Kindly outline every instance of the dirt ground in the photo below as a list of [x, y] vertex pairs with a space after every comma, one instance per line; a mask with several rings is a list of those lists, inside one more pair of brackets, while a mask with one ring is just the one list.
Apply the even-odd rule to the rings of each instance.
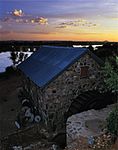
[[16, 130], [16, 127], [14, 122], [18, 113], [20, 109], [21, 105], [18, 99], [18, 93], [20, 88], [22, 84], [20, 75], [15, 73], [11, 75], [8, 75], [10, 76], [4, 78], [0, 78], [0, 138], [7, 135], [11, 133], [15, 130]]

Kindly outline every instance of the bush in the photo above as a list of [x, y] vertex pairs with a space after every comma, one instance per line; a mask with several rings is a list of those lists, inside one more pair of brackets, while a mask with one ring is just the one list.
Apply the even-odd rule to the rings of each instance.
[[116, 136], [118, 136], [118, 103], [116, 106], [109, 115], [107, 119], [107, 127], [108, 131]]
[[104, 76], [105, 80], [104, 78], [105, 86], [105, 91], [111, 91], [115, 93], [117, 93], [118, 91], [118, 66], [117, 68], [118, 64], [118, 57], [116, 57], [114, 58], [116, 59], [112, 58], [108, 60], [109, 59], [106, 60], [105, 65], [103, 69]]
[[6, 68], [5, 72], [9, 74], [14, 72], [14, 68], [11, 66], [10, 66]]
[[5, 72], [1, 72], [0, 75], [0, 80], [1, 78], [5, 79], [11, 76], [11, 75], [15, 75], [19, 72], [12, 66], [10, 66], [6, 68]]

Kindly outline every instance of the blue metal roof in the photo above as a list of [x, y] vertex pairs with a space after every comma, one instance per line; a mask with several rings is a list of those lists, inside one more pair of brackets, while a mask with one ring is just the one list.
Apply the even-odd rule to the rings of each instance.
[[81, 57], [84, 54], [89, 50], [86, 48], [82, 48], [64, 47], [63, 47], [45, 46], [44, 46], [40, 48], [35, 52], [27, 59], [18, 66], [19, 69], [23, 71], [26, 75], [28, 77], [36, 84], [40, 87], [42, 88], [43, 87], [53, 80], [55, 78], [68, 67]]

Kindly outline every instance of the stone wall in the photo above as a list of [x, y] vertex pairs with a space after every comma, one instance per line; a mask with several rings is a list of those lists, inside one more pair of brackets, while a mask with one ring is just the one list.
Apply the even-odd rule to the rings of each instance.
[[38, 113], [41, 114], [42, 119], [45, 123], [46, 124], [47, 124], [47, 120], [46, 111], [45, 113], [46, 108], [44, 107], [46, 107], [44, 95], [45, 95], [43, 89], [42, 89], [33, 82], [23, 74], [22, 73], [23, 84], [24, 88], [29, 95], [30, 98], [29, 98], [35, 108], [38, 108], [36, 109], [40, 112]]
[[[43, 89], [41, 89], [28, 79], [25, 80], [25, 87], [29, 92], [31, 94], [32, 98], [34, 101], [34, 105], [38, 106], [39, 110], [42, 114], [42, 117], [45, 122], [49, 128], [51, 128], [54, 130], [58, 128], [59, 130], [62, 126], [61, 127], [63, 121], [64, 123], [64, 114], [68, 109], [71, 104], [72, 100], [80, 93], [84, 91], [96, 89], [98, 89], [100, 88], [102, 83], [103, 83], [100, 67], [93, 58], [90, 57], [90, 55], [86, 54], [82, 57], [77, 62], [72, 65], [65, 71]], [[88, 66], [89, 68], [89, 76], [85, 78], [81, 78], [80, 75], [80, 68], [84, 66]]]

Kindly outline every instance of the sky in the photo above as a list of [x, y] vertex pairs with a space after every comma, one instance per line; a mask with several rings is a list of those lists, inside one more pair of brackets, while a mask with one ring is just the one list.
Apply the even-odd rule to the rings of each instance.
[[117, 0], [0, 0], [0, 40], [34, 40], [32, 41], [41, 40], [63, 40], [84, 41], [118, 41], [118, 4]]

